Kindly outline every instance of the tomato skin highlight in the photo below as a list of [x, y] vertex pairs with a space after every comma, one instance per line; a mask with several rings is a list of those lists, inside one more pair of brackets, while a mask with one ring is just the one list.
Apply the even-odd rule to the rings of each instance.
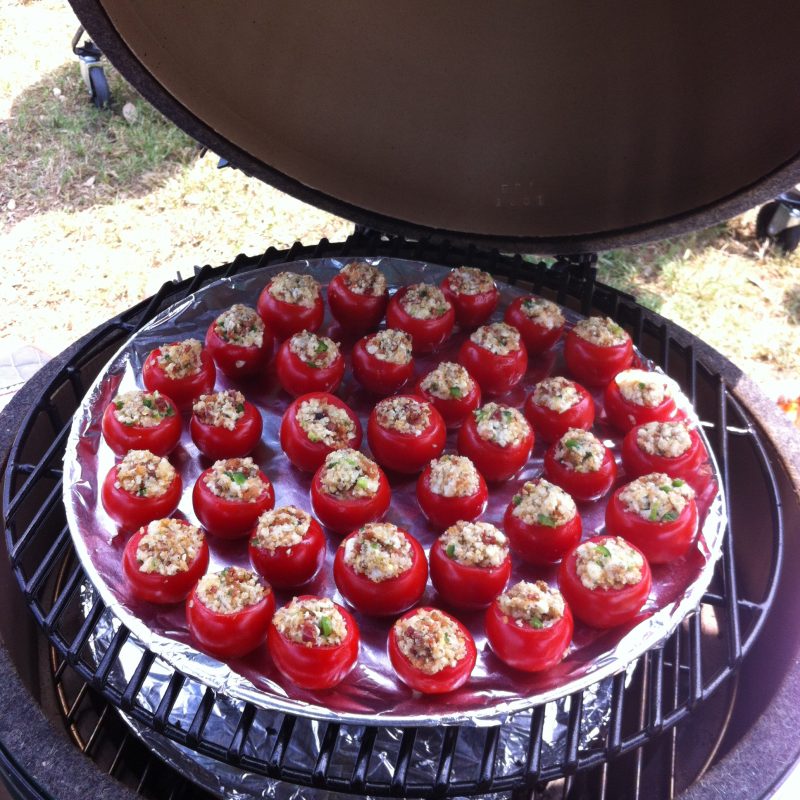
[[[558, 575], [559, 588], [576, 618], [590, 627], [602, 629], [612, 628], [630, 621], [637, 616], [648, 598], [652, 581], [651, 572], [647, 559], [643, 556], [642, 578], [639, 583], [618, 589], [589, 589], [583, 585], [576, 571], [576, 547], [563, 557]], [[602, 543], [614, 536], [595, 536], [585, 541]]]
[[261, 346], [244, 346], [224, 341], [216, 331], [216, 320], [208, 328], [205, 338], [205, 346], [215, 363], [217, 368], [225, 375], [234, 379], [244, 378], [255, 375], [264, 370], [269, 362], [272, 354], [274, 343], [274, 337], [269, 329], [265, 324]]
[[469, 521], [474, 521], [485, 511], [488, 501], [488, 489], [485, 479], [478, 473], [479, 484], [476, 492], [472, 495], [460, 497], [447, 497], [434, 493], [430, 486], [431, 467], [429, 463], [418, 478], [416, 489], [417, 497], [421, 510], [433, 526], [441, 530], [448, 528], [460, 520]]
[[530, 318], [521, 310], [521, 304], [531, 296], [515, 298], [507, 308], [504, 315], [504, 321], [519, 330], [523, 341], [529, 354], [536, 355], [551, 349], [560, 339], [564, 331], [564, 325], [551, 329], [540, 325]]
[[400, 299], [408, 292], [408, 287], [402, 287], [390, 300], [386, 313], [387, 326], [405, 331], [412, 337], [413, 347], [413, 353], [427, 353], [438, 349], [451, 335], [455, 322], [455, 312], [451, 304], [447, 311], [439, 317], [430, 319], [417, 319], [408, 314], [400, 303]]
[[458, 362], [467, 369], [470, 374], [480, 386], [481, 390], [484, 394], [504, 394], [509, 391], [521, 381], [527, 371], [528, 357], [524, 344], [520, 343], [520, 348], [506, 355], [496, 355], [468, 339], [462, 344], [458, 354]]
[[342, 275], [338, 274], [329, 283], [327, 292], [328, 302], [332, 314], [343, 330], [350, 334], [361, 334], [377, 328], [386, 312], [389, 299], [388, 288], [381, 296], [361, 295], [354, 292], [348, 287]]
[[147, 427], [121, 424], [115, 414], [115, 407], [113, 402], [108, 405], [103, 414], [101, 426], [105, 441], [116, 456], [124, 456], [129, 450], [148, 450], [158, 456], [167, 456], [179, 443], [182, 430], [182, 421], [176, 405], [171, 399], [162, 394], [163, 398], [170, 404], [174, 412], [171, 416], [163, 418], [157, 426]]
[[389, 395], [394, 393], [404, 386], [414, 377], [414, 363], [413, 358], [406, 364], [400, 364], [384, 361], [369, 353], [366, 349], [370, 336], [366, 336], [355, 343], [351, 352], [352, 369], [354, 377], [366, 390], [379, 395]]
[[595, 417], [595, 405], [592, 397], [585, 388], [576, 383], [574, 385], [581, 397], [577, 404], [564, 412], [559, 413], [534, 402], [532, 392], [527, 398], [524, 407], [525, 417], [534, 429], [537, 435], [545, 442], [549, 444], [558, 440], [570, 428], [590, 429], [594, 423]]
[[233, 430], [218, 426], [209, 425], [202, 422], [193, 413], [190, 422], [190, 431], [193, 442], [201, 453], [211, 460], [217, 460], [247, 456], [253, 451], [260, 441], [263, 428], [263, 423], [260, 413], [252, 403], [244, 401], [244, 414], [237, 422]]
[[256, 308], [266, 327], [272, 331], [277, 340], [282, 341], [304, 330], [315, 332], [321, 327], [324, 317], [324, 305], [321, 297], [317, 297], [313, 306], [307, 307], [285, 302], [274, 297], [269, 290], [271, 280], [262, 291], [258, 299]]
[[624, 344], [607, 347], [599, 346], [585, 340], [571, 330], [565, 335], [564, 354], [568, 368], [581, 384], [592, 387], [604, 386], [612, 380], [617, 373], [630, 367], [633, 360], [633, 347], [629, 336]]
[[306, 365], [290, 348], [288, 339], [281, 344], [276, 360], [276, 368], [279, 381], [284, 390], [295, 397], [312, 392], [333, 392], [338, 388], [342, 381], [345, 371], [345, 359], [340, 353], [328, 367], [314, 368]]
[[654, 472], [666, 473], [670, 476], [683, 479], [693, 486], [697, 479], [699, 470], [707, 455], [704, 447], [696, 430], [690, 428], [689, 433], [691, 441], [690, 448], [682, 455], [675, 457], [665, 457], [646, 453], [638, 445], [637, 436], [641, 425], [637, 425], [626, 434], [623, 440], [621, 448], [622, 461], [627, 476], [634, 478]]
[[[269, 624], [268, 635], [268, 645], [275, 666], [282, 674], [300, 688], [311, 690], [323, 690], [332, 688], [341, 682], [355, 666], [358, 659], [360, 636], [358, 626], [350, 613], [340, 605], [334, 604], [344, 618], [347, 628], [347, 634], [340, 644], [333, 646], [314, 646], [308, 647], [290, 640], [278, 631], [274, 624]], [[302, 596], [298, 599], [310, 599], [310, 596]]]
[[438, 411], [431, 405], [429, 426], [418, 436], [385, 429], [378, 422], [375, 408], [371, 413], [367, 425], [367, 441], [375, 459], [382, 467], [404, 474], [412, 474], [418, 472], [431, 460], [440, 456], [444, 448], [446, 437], [446, 430], [444, 422]]
[[668, 563], [686, 554], [691, 546], [698, 529], [698, 513], [695, 500], [691, 499], [676, 520], [665, 522], [649, 521], [627, 509], [619, 496], [626, 487], [622, 486], [614, 492], [607, 506], [605, 515], [606, 531], [610, 534], [620, 536], [639, 549], [651, 564], [661, 564]]
[[143, 526], [128, 541], [123, 552], [122, 568], [131, 592], [137, 599], [158, 604], [174, 604], [184, 600], [208, 568], [209, 560], [209, 550], [204, 536], [201, 547], [196, 558], [189, 566], [188, 570], [171, 575], [162, 575], [158, 573], [145, 573], [140, 570], [136, 556], [137, 549], [140, 541], [147, 532], [147, 526]]
[[176, 509], [180, 500], [182, 491], [182, 481], [180, 475], [176, 470], [174, 479], [163, 495], [156, 497], [143, 497], [135, 496], [124, 490], [115, 486], [119, 465], [109, 471], [102, 485], [101, 498], [105, 511], [124, 532], [136, 531], [153, 520], [169, 517]]
[[453, 307], [455, 314], [455, 320], [462, 329], [469, 330], [479, 327], [489, 319], [499, 303], [500, 296], [496, 286], [489, 291], [473, 295], [458, 293], [451, 288], [450, 274], [441, 282], [440, 287], [447, 299]]
[[470, 458], [481, 475], [489, 482], [497, 482], [507, 480], [523, 467], [530, 456], [534, 442], [534, 434], [532, 429], [519, 444], [502, 447], [479, 437], [474, 415], [470, 414], [464, 421], [459, 432], [457, 443], [458, 452]]
[[[464, 625], [454, 617], [440, 611], [451, 619], [459, 628], [464, 638], [466, 651], [465, 656], [454, 666], [449, 666], [432, 675], [427, 674], [413, 666], [399, 648], [394, 625], [390, 630], [388, 640], [388, 653], [392, 664], [399, 678], [411, 688], [425, 694], [441, 694], [455, 690], [468, 681], [477, 660], [477, 651], [471, 635]], [[433, 611], [432, 607], [421, 607], [407, 612], [399, 619], [404, 619], [420, 610]]]
[[600, 469], [596, 472], [580, 473], [561, 464], [554, 456], [556, 443], [546, 451], [544, 458], [544, 477], [564, 489], [577, 500], [587, 502], [599, 499], [610, 490], [617, 476], [617, 469], [613, 454], [606, 448]]
[[232, 614], [226, 614], [215, 612], [205, 606], [197, 596], [195, 587], [187, 598], [186, 605], [186, 618], [192, 637], [204, 651], [221, 660], [238, 658], [247, 654], [263, 644], [267, 636], [267, 630], [275, 610], [275, 601], [274, 594], [268, 585], [266, 595], [257, 603]]
[[147, 356], [142, 369], [142, 381], [149, 392], [157, 391], [171, 398], [179, 409], [184, 410], [190, 408], [192, 403], [199, 395], [212, 393], [216, 379], [216, 368], [210, 355], [205, 349], [201, 351], [201, 370], [194, 375], [179, 379], [169, 378], [157, 362], [162, 350], [158, 347]]
[[311, 442], [305, 432], [297, 421], [296, 416], [301, 403], [315, 399], [322, 400], [343, 410], [355, 425], [355, 435], [348, 443], [348, 447], [359, 451], [362, 441], [362, 429], [359, 419], [348, 405], [334, 395], [324, 392], [311, 392], [295, 399], [287, 409], [283, 416], [280, 429], [280, 441], [282, 449], [291, 463], [300, 470], [314, 472], [321, 466], [327, 455], [335, 449], [321, 442]]
[[423, 376], [417, 383], [415, 392], [432, 405], [441, 415], [447, 428], [459, 427], [467, 417], [481, 405], [481, 388], [474, 379], [471, 389], [463, 398], [440, 398], [424, 390], [422, 386], [422, 382], [426, 376]]
[[391, 491], [388, 480], [380, 468], [379, 487], [375, 495], [368, 498], [343, 499], [334, 497], [322, 491], [320, 480], [321, 466], [312, 480], [310, 493], [313, 511], [321, 523], [336, 533], [346, 533], [366, 523], [380, 520], [389, 508], [391, 497]]
[[574, 622], [569, 606], [565, 604], [563, 616], [551, 626], [538, 629], [529, 626], [519, 627], [502, 613], [496, 599], [488, 608], [485, 621], [485, 632], [490, 646], [496, 655], [510, 667], [527, 672], [541, 672], [561, 662], [572, 639], [574, 628]]
[[580, 542], [583, 528], [581, 517], [578, 513], [569, 521], [561, 525], [553, 527], [537, 524], [529, 525], [513, 514], [514, 506], [512, 501], [504, 514], [503, 529], [508, 538], [511, 550], [528, 563], [539, 565], [553, 564], [561, 559], [563, 555]]
[[280, 547], [272, 551], [257, 547], [254, 543], [255, 527], [251, 533], [248, 549], [250, 559], [255, 571], [275, 587], [280, 589], [301, 587], [311, 581], [316, 575], [324, 562], [326, 541], [322, 529], [317, 521], [312, 518], [308, 529], [302, 540], [297, 544], [290, 547]]
[[604, 408], [609, 422], [622, 433], [627, 433], [632, 427], [651, 422], [662, 422], [667, 421], [675, 417], [677, 410], [674, 398], [667, 396], [661, 403], [654, 407], [649, 407], [636, 404], [629, 401], [623, 396], [616, 381], [612, 379], [606, 387], [604, 394]]
[[430, 570], [431, 580], [436, 590], [448, 604], [465, 609], [484, 609], [502, 592], [509, 580], [512, 566], [509, 555], [499, 567], [479, 567], [460, 564], [448, 556], [442, 548], [441, 543], [437, 538], [430, 550]]
[[358, 534], [357, 529], [344, 538], [337, 549], [333, 567], [334, 580], [338, 590], [347, 601], [362, 614], [376, 616], [392, 616], [402, 613], [417, 603], [424, 593], [428, 575], [428, 564], [423, 550], [419, 542], [402, 528], [398, 531], [407, 538], [412, 547], [412, 565], [406, 572], [389, 579], [376, 582], [357, 572], [345, 561], [345, 549], [347, 541]]
[[210, 468], [202, 472], [195, 483], [192, 494], [192, 501], [195, 514], [208, 532], [221, 539], [236, 539], [245, 537], [253, 527], [261, 514], [273, 508], [275, 501], [274, 489], [268, 477], [259, 469], [259, 477], [266, 484], [266, 488], [254, 502], [228, 500], [215, 495], [208, 487], [204, 479], [211, 472]]

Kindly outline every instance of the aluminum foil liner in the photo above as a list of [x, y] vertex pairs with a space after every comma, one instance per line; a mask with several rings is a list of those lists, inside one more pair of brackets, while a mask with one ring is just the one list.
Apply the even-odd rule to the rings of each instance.
[[[265, 645], [244, 658], [223, 663], [199, 651], [191, 641], [182, 606], [160, 607], [137, 601], [129, 592], [121, 573], [120, 558], [127, 536], [120, 535], [99, 501], [99, 485], [116, 460], [99, 433], [102, 411], [117, 392], [137, 388], [145, 355], [162, 343], [192, 336], [202, 339], [213, 318], [236, 301], [252, 306], [273, 273], [286, 270], [311, 274], [325, 286], [346, 261], [323, 259], [289, 264], [216, 282], [166, 310], [128, 341], [104, 368], [76, 413], [64, 457], [64, 500], [76, 550], [91, 580], [112, 613], [128, 627], [138, 641], [164, 659], [164, 663], [235, 701], [249, 701], [264, 711], [283, 711], [303, 717], [359, 725], [495, 725], [521, 711], [588, 687], [619, 671], [670, 633], [698, 603], [712, 575], [726, 525], [724, 500], [715, 477], [718, 471], [713, 462], [707, 465], [707, 480], [698, 497], [702, 531], [688, 554], [674, 563], [653, 568], [653, 588], [644, 610], [630, 625], [602, 632], [577, 624], [569, 656], [558, 666], [540, 675], [526, 675], [509, 669], [489, 651], [482, 630], [482, 613], [455, 612], [472, 632], [480, 655], [471, 679], [462, 688], [444, 696], [429, 697], [413, 692], [396, 678], [385, 650], [390, 621], [356, 615], [363, 641], [358, 665], [341, 685], [324, 693], [299, 690], [277, 672]], [[280, 450], [278, 433], [281, 417], [290, 400], [278, 385], [272, 368], [259, 381], [241, 386], [246, 396], [260, 408], [264, 422], [263, 440], [252, 456], [274, 483], [277, 505], [294, 504], [311, 510], [308, 494], [311, 477], [294, 469]], [[391, 478], [393, 497], [387, 519], [409, 529], [427, 549], [437, 537], [420, 513], [415, 496], [415, 476]], [[190, 494], [197, 476], [208, 464], [191, 442], [186, 423], [183, 438], [170, 460], [181, 473], [185, 491], [178, 510], [195, 523]], [[384, 272], [392, 288], [418, 281], [439, 282], [448, 271], [436, 265], [385, 258], [369, 260]], [[529, 462], [516, 478], [492, 489], [484, 520], [500, 525], [505, 508], [522, 481], [540, 475], [545, 446], [538, 442]], [[520, 407], [533, 384], [546, 375], [565, 373], [561, 347], [532, 361], [524, 381], [501, 401]], [[212, 570], [227, 565], [248, 566], [246, 542], [221, 542], [211, 539]], [[361, 390], [349, 373], [338, 392], [365, 423], [375, 399]], [[336, 591], [330, 568], [339, 537], [330, 534], [326, 566], [306, 591], [343, 601]], [[603, 530], [605, 501], [579, 505], [586, 536]], [[417, 359], [418, 375], [428, 371], [440, 359], [454, 359], [465, 334], [457, 333], [437, 356]], [[516, 561], [511, 581], [543, 579], [555, 583], [555, 568], [537, 568]], [[621, 440], [600, 415], [593, 430], [618, 454]], [[501, 303], [494, 317], [499, 320], [507, 304], [524, 290], [501, 284]], [[335, 322], [327, 316], [323, 332], [340, 340]], [[430, 584], [422, 602], [440, 604]], [[694, 416], [687, 400], [679, 396], [679, 403], [689, 416]], [[278, 604], [289, 601], [291, 593], [276, 592]], [[449, 434], [446, 451], [455, 451], [455, 436]], [[568, 325], [580, 317], [567, 310]], [[217, 389], [231, 385], [220, 375]], [[627, 481], [622, 468], [617, 483]], [[346, 356], [352, 343], [342, 342]]]

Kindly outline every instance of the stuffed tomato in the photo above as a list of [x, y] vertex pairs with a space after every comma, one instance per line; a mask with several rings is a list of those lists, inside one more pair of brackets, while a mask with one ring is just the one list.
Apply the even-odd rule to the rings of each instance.
[[324, 319], [324, 307], [319, 284], [312, 276], [288, 272], [283, 272], [274, 276], [262, 291], [257, 302], [257, 312], [267, 326], [280, 341], [304, 330], [313, 332], [319, 329]]
[[374, 394], [385, 395], [392, 394], [402, 388], [413, 378], [414, 370], [411, 336], [404, 331], [389, 328], [361, 338], [354, 346], [351, 354], [353, 374], [356, 380], [366, 389]]
[[507, 537], [490, 523], [459, 521], [444, 532], [436, 541], [430, 550], [430, 569], [432, 582], [437, 591], [448, 604], [462, 608], [471, 609], [486, 608], [505, 587], [511, 575], [511, 563]]
[[171, 604], [183, 601], [206, 571], [209, 563], [209, 549], [201, 530], [181, 520], [166, 518], [152, 521], [138, 530], [129, 540], [124, 549], [122, 562], [123, 572], [131, 592], [137, 599], [158, 604]]
[[559, 561], [565, 553], [579, 543], [582, 532], [582, 521], [574, 501], [566, 491], [542, 478], [525, 483], [513, 498], [505, 513], [503, 525], [512, 551], [529, 563], [544, 565]]
[[536, 433], [544, 442], [551, 443], [560, 438], [567, 430], [577, 428], [589, 430], [595, 422], [595, 406], [592, 396], [580, 385], [563, 377], [557, 376], [545, 379], [536, 384], [533, 391], [526, 400], [523, 412]]
[[478, 327], [463, 344], [459, 351], [458, 360], [474, 378], [480, 386], [482, 393], [503, 394], [509, 391], [521, 381], [525, 374], [528, 364], [527, 352], [517, 329], [503, 322]]
[[472, 267], [460, 267], [452, 270], [440, 285], [444, 295], [454, 308], [456, 322], [462, 329], [470, 330], [483, 324], [491, 316], [498, 304], [500, 296], [492, 276], [486, 272]]
[[558, 305], [550, 301], [529, 295], [524, 297], [515, 298], [507, 308], [504, 315], [505, 322], [515, 327], [520, 333], [529, 355], [534, 355], [545, 352], [554, 346], [563, 335], [565, 320]]
[[352, 616], [343, 608], [327, 598], [304, 595], [295, 598], [276, 612], [269, 627], [268, 642], [271, 657], [278, 670], [290, 681], [301, 688], [311, 690], [323, 690], [332, 688], [341, 682], [357, 664], [360, 638], [358, 627]]
[[343, 449], [330, 453], [315, 474], [311, 486], [311, 502], [316, 517], [327, 527], [337, 533], [346, 533], [367, 523], [381, 519], [390, 505], [391, 491], [387, 478], [379, 466], [357, 450]]
[[562, 561], [558, 577], [559, 587], [574, 616], [590, 627], [603, 629], [610, 628], [630, 622], [640, 613], [648, 598], [652, 581], [650, 567], [644, 555], [635, 547], [621, 537], [607, 536], [597, 536], [583, 542], [567, 554]]
[[652, 422], [637, 426], [629, 431], [624, 438], [621, 449], [622, 460], [627, 475], [634, 477], [653, 472], [664, 472], [676, 478], [681, 478], [692, 484], [697, 481], [698, 474], [707, 457], [705, 449], [696, 430], [690, 427], [686, 421], [676, 420], [665, 422]]
[[142, 370], [142, 377], [145, 387], [151, 392], [159, 392], [168, 396], [182, 409], [190, 407], [193, 400], [199, 396], [213, 390], [216, 378], [216, 370], [213, 360], [197, 339], [188, 339], [183, 341], [163, 345], [150, 352], [145, 361]]
[[249, 540], [248, 551], [253, 568], [272, 585], [278, 588], [293, 588], [305, 585], [315, 577], [324, 562], [326, 544], [324, 534], [318, 522], [306, 512], [293, 506], [286, 506], [268, 511], [260, 516]]
[[344, 377], [345, 361], [337, 343], [327, 337], [304, 330], [293, 335], [281, 345], [276, 360], [277, 375], [282, 388], [294, 397], [311, 392], [331, 392], [336, 390]]
[[274, 506], [275, 496], [271, 482], [250, 457], [219, 460], [199, 475], [193, 489], [192, 500], [195, 514], [209, 532], [222, 539], [236, 539], [247, 535], [260, 515]]
[[187, 623], [192, 637], [200, 648], [219, 659], [233, 659], [246, 655], [258, 647], [266, 640], [268, 627], [275, 609], [275, 599], [271, 588], [254, 573], [249, 570], [231, 566], [214, 573], [207, 573], [197, 584], [187, 599], [186, 608]]
[[561, 593], [550, 587], [543, 581], [530, 582], [520, 581], [493, 601], [486, 614], [485, 625], [486, 636], [492, 650], [507, 665], [525, 672], [540, 672], [558, 664], [563, 660], [571, 642], [574, 628], [572, 614]]
[[319, 468], [328, 454], [336, 450], [346, 448], [357, 450], [361, 447], [362, 431], [360, 421], [353, 411], [339, 397], [323, 392], [317, 392], [300, 396], [288, 407], [282, 419], [280, 430], [281, 447], [291, 463], [300, 470], [313, 472]]
[[182, 483], [180, 475], [165, 457], [158, 456], [146, 450], [134, 450], [126, 454], [122, 461], [110, 470], [102, 485], [101, 498], [104, 509], [123, 531], [135, 531], [153, 520], [170, 516], [177, 507], [181, 497]]
[[408, 474], [419, 472], [430, 460], [439, 456], [444, 448], [446, 431], [443, 419], [433, 406], [420, 398], [408, 395], [398, 395], [381, 400], [374, 408], [370, 415], [367, 426], [367, 439], [374, 458], [384, 468]]
[[399, 678], [412, 689], [427, 694], [439, 694], [453, 691], [467, 682], [474, 668], [477, 657], [477, 651], [471, 635], [461, 622], [441, 610], [429, 607], [421, 607], [408, 612], [395, 622], [389, 633], [388, 652], [391, 662]]
[[530, 456], [534, 442], [534, 433], [524, 417], [517, 409], [494, 402], [490, 402], [469, 415], [465, 420], [459, 432], [457, 445], [459, 453], [469, 458], [487, 481], [496, 482], [506, 480], [512, 476], [524, 466]]
[[421, 378], [417, 385], [417, 392], [440, 413], [447, 427], [457, 427], [474, 411], [481, 405], [481, 391], [479, 385], [462, 365], [452, 362], [441, 362], [436, 368]]
[[237, 390], [225, 390], [216, 393], [199, 396], [192, 406], [192, 416], [190, 422], [191, 437], [200, 452], [208, 458], [216, 460], [220, 459], [246, 456], [252, 452], [260, 441], [263, 428], [262, 418], [255, 406], [245, 399], [243, 394]]
[[624, 434], [634, 426], [645, 423], [667, 421], [675, 416], [677, 412], [676, 404], [664, 375], [637, 369], [628, 369], [617, 374], [608, 384], [604, 393], [604, 408], [609, 422]]
[[378, 268], [365, 262], [351, 262], [342, 268], [340, 272], [329, 283], [327, 293], [331, 313], [344, 331], [351, 334], [360, 334], [378, 327], [385, 313], [389, 300], [388, 289], [386, 279]]
[[468, 457], [446, 454], [430, 462], [424, 469], [417, 482], [416, 492], [420, 508], [434, 527], [441, 529], [448, 528], [460, 520], [472, 521], [478, 518], [485, 510], [488, 500], [488, 489], [485, 481]]
[[568, 368], [582, 384], [592, 387], [606, 385], [617, 373], [630, 367], [633, 360], [633, 350], [631, 338], [623, 328], [607, 317], [592, 317], [580, 321], [568, 333], [565, 339], [564, 354]]
[[390, 616], [400, 614], [418, 602], [424, 593], [428, 574], [428, 566], [423, 549], [417, 540], [406, 531], [390, 523], [368, 523], [346, 536], [337, 550], [333, 568], [334, 579], [338, 590], [347, 601], [363, 615]]
[[607, 532], [622, 537], [640, 549], [650, 564], [668, 563], [686, 554], [694, 539], [698, 529], [698, 514], [694, 491], [685, 480], [662, 473], [652, 473], [640, 477], [616, 490], [607, 506], [605, 518]]
[[210, 354], [219, 370], [227, 376], [235, 379], [253, 376], [262, 372], [266, 367], [271, 357], [274, 344], [274, 337], [255, 310], [242, 304], [235, 304], [216, 318], [208, 328], [205, 339], [206, 350]]
[[102, 420], [102, 432], [106, 442], [116, 455], [121, 456], [131, 450], [147, 450], [159, 456], [166, 456], [178, 445], [182, 430], [181, 419], [172, 400], [158, 391], [148, 392], [134, 390], [117, 395], [105, 409]]
[[426, 353], [437, 349], [450, 337], [455, 323], [455, 311], [439, 287], [421, 283], [402, 288], [393, 296], [388, 305], [386, 318], [388, 327], [405, 331], [412, 337], [414, 353]]
[[595, 435], [581, 429], [568, 429], [564, 435], [547, 450], [544, 457], [544, 475], [551, 482], [561, 487], [575, 499], [586, 502], [599, 499], [610, 490], [616, 478], [617, 470], [613, 455]]

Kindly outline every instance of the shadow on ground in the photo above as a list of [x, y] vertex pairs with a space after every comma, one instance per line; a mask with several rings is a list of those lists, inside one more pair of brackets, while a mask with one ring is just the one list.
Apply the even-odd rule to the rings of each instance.
[[796, 325], [800, 325], [800, 285], [796, 285], [786, 290], [784, 294], [783, 303], [789, 318], [790, 323]]

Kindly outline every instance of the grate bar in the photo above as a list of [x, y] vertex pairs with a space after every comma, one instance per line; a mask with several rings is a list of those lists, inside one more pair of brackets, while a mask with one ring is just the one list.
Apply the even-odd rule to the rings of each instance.
[[320, 750], [312, 774], [312, 781], [317, 785], [323, 785], [327, 776], [331, 761], [331, 757], [339, 736], [340, 725], [336, 723], [329, 723], [326, 727], [325, 732], [320, 746]]
[[361, 742], [354, 766], [351, 781], [353, 787], [353, 791], [360, 794], [365, 793], [366, 787], [366, 775], [373, 752], [378, 729], [374, 727], [368, 727], [363, 730], [362, 735]]
[[116, 662], [122, 648], [127, 641], [129, 636], [129, 630], [124, 626], [120, 625], [115, 633], [109, 646], [100, 661], [97, 668], [92, 685], [96, 688], [102, 687], [107, 681], [112, 668]]
[[280, 728], [269, 759], [269, 764], [270, 768], [277, 771], [282, 766], [286, 753], [288, 745], [295, 727], [296, 718], [288, 715], [284, 715]]
[[51, 573], [55, 566], [61, 562], [64, 552], [71, 541], [71, 536], [68, 525], [64, 525], [51, 546], [47, 551], [45, 555], [40, 561], [26, 585], [25, 591], [27, 596], [37, 595], [42, 585]]
[[80, 586], [85, 578], [85, 574], [81, 565], [77, 564], [72, 571], [63, 589], [56, 599], [51, 609], [43, 619], [43, 628], [48, 635], [52, 634], [64, 613], [69, 603], [77, 592]]
[[440, 796], [445, 794], [449, 782], [460, 729], [459, 727], [450, 726], [445, 729], [445, 732], [440, 759], [434, 784], [434, 795]]
[[240, 763], [249, 735], [255, 716], [255, 708], [251, 703], [246, 703], [233, 736], [227, 750], [228, 759], [235, 764]]
[[200, 741], [216, 701], [216, 694], [212, 689], [207, 687], [204, 693], [200, 703], [194, 715], [187, 734], [187, 741], [191, 747], [196, 747]]
[[390, 791], [392, 795], [400, 796], [405, 794], [406, 781], [411, 758], [414, 748], [417, 732], [417, 728], [408, 728], [403, 730], [399, 751], [390, 785]]
[[67, 658], [73, 666], [78, 660], [80, 653], [85, 646], [89, 638], [96, 628], [101, 615], [105, 609], [105, 605], [98, 596], [94, 601], [91, 609], [79, 629], [77, 634], [68, 648], [67, 653]]
[[52, 511], [61, 497], [61, 488], [62, 484], [59, 480], [54, 486], [29, 523], [15, 544], [10, 554], [10, 558], [14, 566], [18, 565], [23, 554], [40, 531], [44, 521]]
[[166, 690], [158, 706], [153, 719], [153, 727], [158, 732], [164, 732], [167, 725], [168, 718], [176, 702], [185, 682], [185, 676], [178, 672], [174, 672], [170, 679]]

